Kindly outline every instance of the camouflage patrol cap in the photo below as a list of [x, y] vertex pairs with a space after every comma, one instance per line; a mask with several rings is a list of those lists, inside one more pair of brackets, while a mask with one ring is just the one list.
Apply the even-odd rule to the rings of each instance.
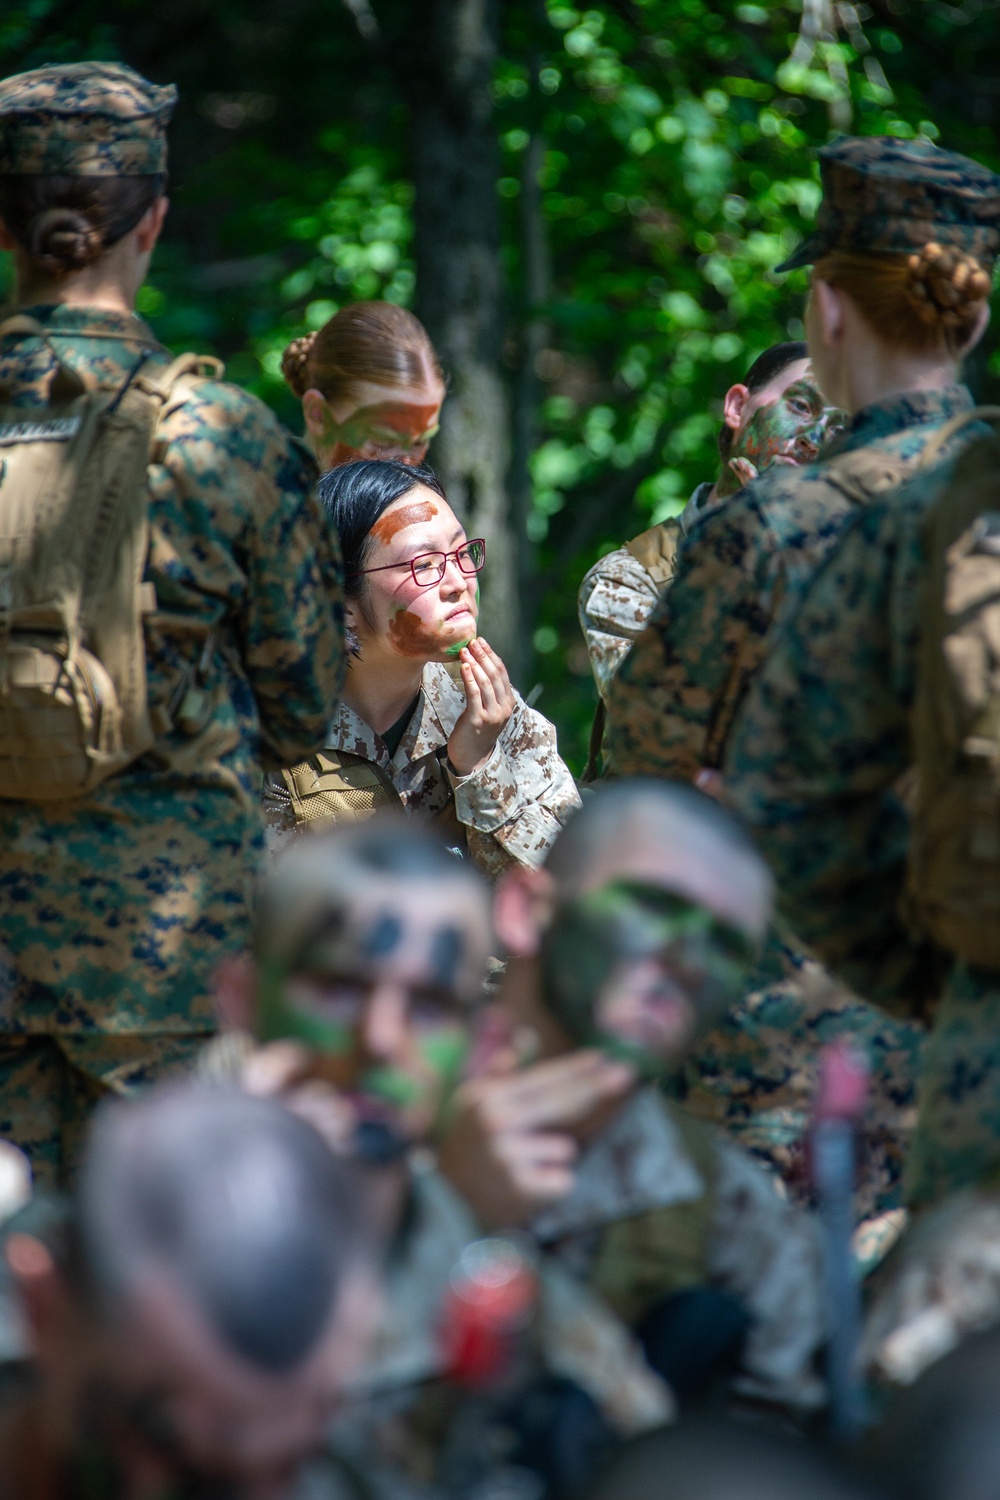
[[842, 137], [823, 147], [819, 154], [823, 194], [815, 232], [775, 270], [783, 272], [815, 262], [831, 250], [876, 253], [913, 253], [932, 241], [960, 249], [989, 264], [1000, 250], [1000, 177], [972, 159], [939, 148], [928, 142], [887, 137]]
[[107, 176], [142, 176], [163, 173], [166, 163], [165, 131], [178, 96], [175, 86], [158, 87], [125, 65], [108, 61], [43, 67], [0, 80], [0, 174]]

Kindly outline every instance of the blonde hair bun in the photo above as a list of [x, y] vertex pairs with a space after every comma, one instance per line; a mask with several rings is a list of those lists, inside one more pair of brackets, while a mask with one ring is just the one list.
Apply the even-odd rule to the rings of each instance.
[[317, 331], [291, 340], [282, 355], [281, 370], [283, 377], [296, 396], [301, 398], [310, 387], [307, 373], [310, 360], [317, 338]]
[[991, 288], [991, 278], [977, 260], [959, 248], [941, 245], [932, 241], [908, 257], [911, 295], [918, 315], [927, 323], [937, 323], [946, 328], [958, 328], [966, 323], [971, 306], [988, 298]]

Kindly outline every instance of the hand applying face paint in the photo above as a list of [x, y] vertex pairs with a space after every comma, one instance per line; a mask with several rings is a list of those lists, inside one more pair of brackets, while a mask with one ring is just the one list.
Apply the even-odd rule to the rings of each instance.
[[482, 637], [478, 637], [460, 652], [459, 659], [467, 703], [466, 709], [456, 724], [448, 743], [448, 757], [451, 768], [460, 777], [471, 775], [485, 765], [513, 712], [516, 703], [505, 664]]

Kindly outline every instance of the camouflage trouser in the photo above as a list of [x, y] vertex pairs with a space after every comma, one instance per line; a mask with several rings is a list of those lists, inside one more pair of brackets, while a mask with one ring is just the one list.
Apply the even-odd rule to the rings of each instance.
[[64, 1187], [77, 1157], [87, 1121], [93, 1107], [107, 1093], [127, 1094], [169, 1073], [188, 1068], [209, 1034], [171, 1035], [109, 1035], [101, 1034], [26, 1035], [0, 1034], [0, 1135], [14, 1142], [29, 1156], [37, 1185], [43, 1188]]
[[937, 1014], [930, 1037], [920, 1082], [918, 1120], [905, 1178], [906, 1197], [912, 1205], [925, 1204], [996, 1173], [1000, 1167], [1000, 974], [957, 964]]

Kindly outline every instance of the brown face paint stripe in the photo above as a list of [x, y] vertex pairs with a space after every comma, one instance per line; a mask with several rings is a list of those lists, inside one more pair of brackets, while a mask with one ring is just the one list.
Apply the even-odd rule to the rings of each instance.
[[438, 514], [437, 507], [428, 501], [419, 501], [397, 507], [392, 506], [381, 516], [371, 529], [371, 533], [382, 545], [387, 545], [399, 531], [411, 525], [432, 520]]

